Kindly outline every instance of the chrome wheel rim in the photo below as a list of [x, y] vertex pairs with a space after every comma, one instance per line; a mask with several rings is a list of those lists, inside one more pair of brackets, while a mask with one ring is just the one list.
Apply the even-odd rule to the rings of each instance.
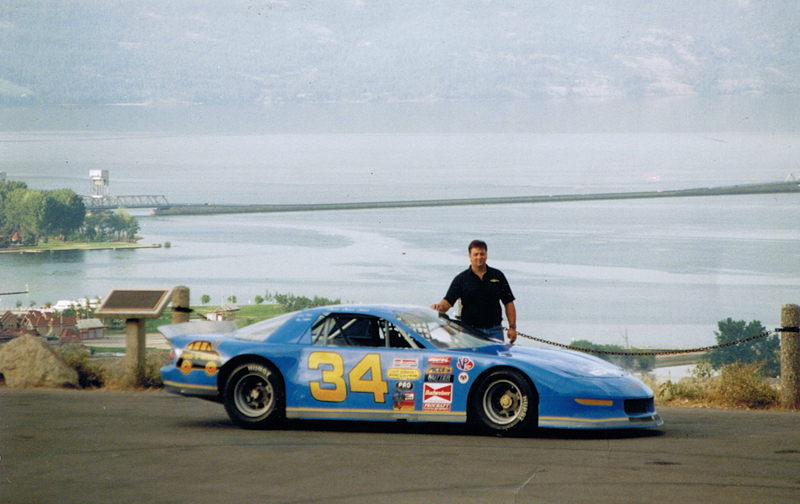
[[522, 393], [516, 384], [509, 380], [498, 380], [490, 385], [486, 390], [483, 396], [482, 406], [485, 414], [492, 422], [498, 425], [508, 425], [517, 421], [522, 411], [523, 399]]

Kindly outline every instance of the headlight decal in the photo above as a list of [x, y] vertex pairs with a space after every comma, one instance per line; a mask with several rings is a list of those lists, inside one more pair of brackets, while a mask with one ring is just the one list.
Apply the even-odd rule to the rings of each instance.
[[613, 400], [596, 399], [580, 398], [573, 399], [579, 404], [587, 406], [600, 406], [609, 407], [613, 406]]

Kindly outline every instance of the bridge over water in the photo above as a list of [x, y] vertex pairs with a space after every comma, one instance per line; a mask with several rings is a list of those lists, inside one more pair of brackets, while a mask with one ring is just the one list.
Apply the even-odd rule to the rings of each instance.
[[139, 208], [166, 209], [171, 206], [165, 196], [160, 195], [113, 196], [106, 195], [101, 197], [95, 196], [83, 196], [84, 204], [87, 210], [113, 210], [119, 208]]
[[119, 208], [151, 208], [154, 215], [201, 215], [237, 213], [263, 213], [342, 210], [405, 208], [455, 206], [544, 203], [657, 198], [715, 196], [759, 194], [790, 193], [800, 192], [800, 182], [796, 180], [788, 180], [784, 182], [738, 185], [713, 188], [700, 188], [676, 190], [553, 195], [451, 199], [386, 201], [378, 202], [328, 203], [306, 204], [260, 204], [238, 205], [196, 204], [174, 204], [169, 202], [165, 196], [159, 195], [113, 196], [85, 196], [84, 201], [87, 210], [113, 210]]
[[249, 205], [177, 204], [154, 207], [154, 215], [200, 215], [242, 213], [266, 213], [312, 211], [374, 209], [485, 205], [567, 202], [657, 198], [715, 196], [786, 193], [800, 192], [800, 182], [794, 180], [786, 182], [742, 185], [713, 188], [686, 189], [680, 190], [603, 193], [510, 197], [421, 200], [345, 203], [295, 204], [269, 205]]

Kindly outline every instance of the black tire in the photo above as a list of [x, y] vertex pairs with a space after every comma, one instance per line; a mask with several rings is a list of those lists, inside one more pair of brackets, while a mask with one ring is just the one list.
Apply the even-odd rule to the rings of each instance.
[[283, 380], [272, 365], [252, 362], [237, 367], [232, 371], [225, 385], [224, 396], [224, 402], [225, 408], [230, 418], [236, 425], [248, 429], [258, 429], [272, 427], [283, 421], [285, 408]]
[[515, 370], [509, 369], [492, 372], [481, 381], [472, 399], [472, 419], [484, 432], [494, 435], [513, 435], [530, 434], [536, 429], [538, 422], [538, 395], [533, 387], [521, 373]]

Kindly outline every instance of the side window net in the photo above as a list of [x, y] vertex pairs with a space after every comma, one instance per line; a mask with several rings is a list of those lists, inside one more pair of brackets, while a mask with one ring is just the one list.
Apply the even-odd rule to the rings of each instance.
[[317, 321], [312, 327], [312, 344], [321, 346], [389, 348], [403, 349], [422, 348], [411, 336], [384, 319], [359, 315], [341, 314], [332, 314]]

